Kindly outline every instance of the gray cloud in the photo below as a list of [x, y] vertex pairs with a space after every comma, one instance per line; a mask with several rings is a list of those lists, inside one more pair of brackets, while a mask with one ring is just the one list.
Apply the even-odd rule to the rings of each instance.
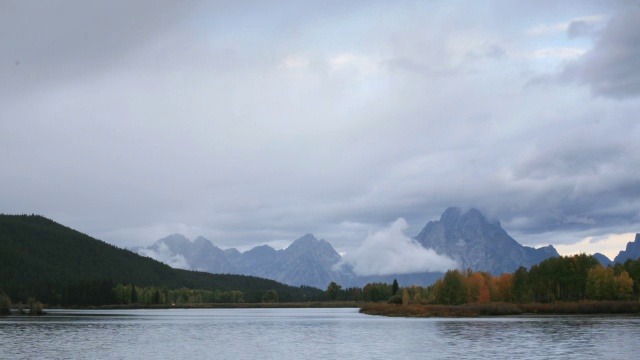
[[567, 34], [570, 38], [589, 37], [594, 35], [598, 32], [598, 28], [596, 24], [583, 20], [575, 20], [570, 23], [567, 30]]
[[[594, 95], [622, 99], [637, 96], [640, 92], [640, 75], [637, 70], [640, 65], [640, 11], [637, 7], [612, 18], [601, 36], [596, 43], [594, 48], [579, 59], [567, 65], [561, 76], [563, 80], [576, 82], [580, 84], [588, 85]], [[577, 28], [581, 26], [574, 26], [574, 30], [583, 31]]]
[[141, 248], [137, 250], [139, 254], [153, 259], [164, 263], [174, 268], [189, 270], [192, 270], [188, 262], [182, 254], [174, 255], [165, 243], [160, 242], [156, 250], [148, 248]]
[[3, 2], [0, 14], [0, 52], [3, 56], [0, 65], [0, 100], [12, 99], [26, 92], [32, 92], [42, 86], [58, 86], [62, 82], [70, 82], [78, 78], [110, 72], [127, 53], [172, 30], [197, 3], [196, 2], [180, 3], [172, 1], [114, 1], [106, 3], [93, 1], [65, 1], [53, 3], [27, 0]]

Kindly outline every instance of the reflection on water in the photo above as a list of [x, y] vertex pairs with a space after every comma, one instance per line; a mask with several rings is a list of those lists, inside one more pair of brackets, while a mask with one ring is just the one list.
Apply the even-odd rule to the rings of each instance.
[[638, 348], [636, 334], [640, 327], [640, 319], [635, 317], [513, 317], [458, 319], [415, 319], [378, 317], [359, 314], [356, 309], [172, 309], [168, 310], [112, 310], [108, 311], [52, 310], [48, 316], [40, 317], [15, 316], [0, 318], [0, 359], [60, 358], [89, 358], [112, 359], [145, 358], [172, 358], [297, 359], [302, 358], [391, 359], [410, 358], [455, 359], [493, 358], [540, 359], [554, 358], [571, 359], [597, 358], [614, 359], [632, 359]]

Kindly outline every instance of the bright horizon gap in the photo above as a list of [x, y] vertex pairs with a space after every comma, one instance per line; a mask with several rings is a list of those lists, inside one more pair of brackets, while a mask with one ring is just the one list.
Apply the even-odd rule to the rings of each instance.
[[613, 261], [620, 251], [625, 251], [627, 243], [632, 242], [635, 240], [636, 233], [624, 233], [622, 234], [612, 234], [605, 236], [600, 240], [594, 240], [594, 237], [586, 237], [581, 241], [574, 244], [565, 245], [565, 244], [554, 245], [559, 254], [565, 256], [576, 255], [581, 253], [585, 253], [591, 255], [598, 253], [603, 254]]

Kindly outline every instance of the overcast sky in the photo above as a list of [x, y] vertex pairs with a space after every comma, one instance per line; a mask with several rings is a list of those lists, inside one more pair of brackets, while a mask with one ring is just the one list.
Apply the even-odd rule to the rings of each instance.
[[147, 245], [174, 232], [193, 238], [201, 234], [220, 247], [245, 249], [267, 243], [281, 249], [308, 231], [330, 242], [341, 252], [355, 250], [370, 234], [383, 232], [403, 217], [403, 233], [411, 237], [450, 206], [474, 207], [496, 220], [519, 242], [533, 246], [552, 244], [564, 253], [601, 251], [612, 257], [640, 230], [640, 1], [278, 1], [58, 1], [0, 0], [0, 213], [36, 213], [121, 247]]

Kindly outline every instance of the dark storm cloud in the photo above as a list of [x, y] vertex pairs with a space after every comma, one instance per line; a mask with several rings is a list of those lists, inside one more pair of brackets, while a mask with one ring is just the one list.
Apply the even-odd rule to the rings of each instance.
[[594, 23], [583, 20], [575, 20], [570, 23], [567, 30], [567, 35], [571, 38], [586, 37], [593, 36], [597, 32], [598, 28]]
[[[575, 61], [567, 65], [560, 77], [566, 81], [570, 81], [589, 86], [593, 95], [621, 99], [640, 96], [640, 72], [636, 69], [640, 68], [640, 9], [636, 7], [613, 17], [604, 31], [595, 44], [594, 48]], [[569, 28], [569, 32], [580, 33], [584, 31], [579, 24]]]
[[[634, 171], [640, 164], [636, 146], [624, 139], [638, 131], [637, 121], [627, 119], [601, 123], [592, 121], [575, 124], [575, 132], [552, 136], [541, 142], [514, 166], [511, 181], [513, 186], [523, 185], [518, 201], [511, 204], [513, 211], [503, 211], [499, 217], [519, 232], [530, 234], [550, 233], [554, 231], [589, 231], [600, 236], [611, 229], [634, 231], [640, 219], [640, 180]], [[572, 240], [565, 236], [567, 242]]]

